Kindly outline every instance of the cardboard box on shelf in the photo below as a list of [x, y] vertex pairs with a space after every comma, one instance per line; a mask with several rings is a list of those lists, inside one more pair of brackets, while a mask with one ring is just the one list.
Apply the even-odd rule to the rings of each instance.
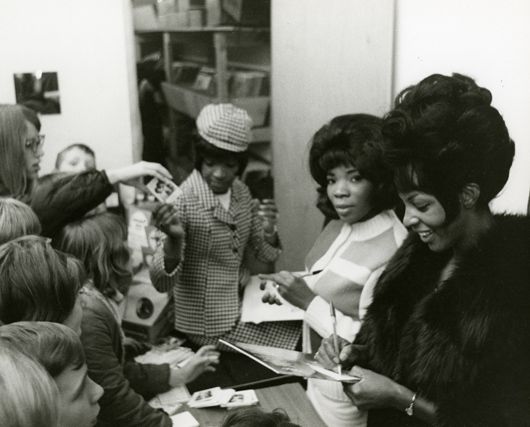
[[254, 71], [234, 71], [230, 80], [230, 97], [234, 98], [243, 97], [252, 97], [259, 96], [262, 92], [262, 88], [264, 81], [267, 76], [266, 72]]
[[157, 5], [158, 13], [159, 17], [169, 14], [176, 13], [177, 11], [175, 0], [159, 0], [157, 1]]
[[144, 6], [135, 7], [133, 10], [133, 23], [135, 30], [152, 30], [158, 28], [158, 18], [155, 9], [154, 5], [142, 5]]
[[201, 67], [193, 84], [192, 89], [200, 91], [205, 93], [210, 96], [215, 96], [216, 92], [216, 74], [214, 69], [209, 67]]
[[206, 0], [207, 22], [208, 26], [232, 25], [251, 26], [270, 26], [270, 0]]
[[195, 80], [200, 69], [200, 67], [197, 63], [185, 61], [176, 61], [172, 63], [173, 82], [177, 84], [192, 84]]
[[[183, 113], [195, 119], [202, 108], [207, 104], [219, 102], [217, 98], [198, 91], [192, 90], [192, 88], [168, 83], [162, 81], [162, 90], [169, 106], [175, 110]], [[239, 107], [245, 109], [252, 119], [255, 127], [261, 127], [267, 125], [269, 113], [270, 97], [261, 96], [259, 97], [237, 98], [230, 99], [230, 102]]]
[[201, 9], [205, 7], [205, 0], [176, 0], [176, 6], [178, 11], [181, 12], [186, 12], [192, 9]]
[[188, 14], [188, 18], [189, 26], [194, 28], [199, 27], [203, 27], [204, 25], [204, 17], [205, 13], [204, 9], [192, 9], [187, 12]]

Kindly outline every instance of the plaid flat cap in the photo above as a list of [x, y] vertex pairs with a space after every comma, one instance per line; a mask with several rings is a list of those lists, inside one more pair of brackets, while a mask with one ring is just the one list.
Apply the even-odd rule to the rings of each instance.
[[225, 104], [210, 104], [205, 106], [200, 112], [196, 120], [197, 129], [201, 137], [213, 145], [224, 150], [235, 152], [242, 152], [246, 150], [251, 139], [251, 134], [252, 120], [246, 111], [226, 102]]

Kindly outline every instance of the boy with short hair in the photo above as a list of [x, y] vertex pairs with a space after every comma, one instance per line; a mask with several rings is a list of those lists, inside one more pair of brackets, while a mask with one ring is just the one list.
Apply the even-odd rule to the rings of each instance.
[[87, 376], [87, 369], [84, 352], [78, 335], [71, 329], [61, 324], [49, 322], [18, 322], [7, 325], [0, 326], [0, 346], [8, 344], [40, 363], [55, 381], [59, 392], [59, 427], [90, 427], [96, 423], [99, 410], [98, 401], [103, 394], [103, 389]]

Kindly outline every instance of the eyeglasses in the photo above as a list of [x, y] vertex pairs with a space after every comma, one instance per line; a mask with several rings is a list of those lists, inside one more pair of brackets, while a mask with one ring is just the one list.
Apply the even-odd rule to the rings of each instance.
[[25, 146], [27, 149], [31, 149], [35, 154], [43, 145], [45, 140], [45, 135], [41, 134], [34, 138], [27, 138], [25, 141]]

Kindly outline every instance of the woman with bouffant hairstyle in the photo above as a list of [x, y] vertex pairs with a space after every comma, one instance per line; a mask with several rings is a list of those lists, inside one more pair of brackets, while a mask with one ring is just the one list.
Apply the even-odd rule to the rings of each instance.
[[345, 389], [357, 407], [368, 410], [368, 426], [524, 426], [530, 419], [530, 311], [530, 222], [529, 217], [492, 214], [487, 204], [503, 189], [508, 177], [515, 149], [501, 114], [491, 104], [492, 94], [469, 77], [456, 74], [452, 76], [432, 75], [402, 92], [397, 98], [394, 109], [386, 116], [384, 131], [389, 138], [386, 153], [395, 170], [394, 175], [399, 194], [405, 205], [404, 223], [412, 232], [391, 261], [375, 288], [373, 301], [353, 345], [341, 341], [341, 351], [337, 355], [330, 340], [323, 343], [317, 358], [329, 366], [339, 362], [353, 367], [352, 373], [360, 377], [360, 382]]
[[0, 346], [0, 426], [5, 427], [58, 427], [58, 390], [53, 380], [40, 364], [31, 358], [22, 353], [7, 343], [2, 342]]

